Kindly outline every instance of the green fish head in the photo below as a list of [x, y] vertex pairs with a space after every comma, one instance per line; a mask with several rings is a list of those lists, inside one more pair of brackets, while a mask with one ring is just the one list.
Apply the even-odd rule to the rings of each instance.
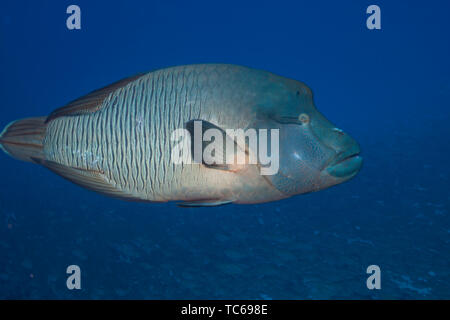
[[[311, 91], [304, 83], [284, 78], [268, 85], [258, 106], [257, 113], [257, 118], [253, 128], [279, 129], [279, 169], [275, 174], [267, 175], [267, 179], [280, 191], [288, 196], [320, 190], [349, 180], [358, 173], [362, 165], [362, 160], [358, 143], [351, 137], [343, 131], [335, 126], [329, 121], [315, 108]], [[269, 150], [273, 149], [271, 145]]]

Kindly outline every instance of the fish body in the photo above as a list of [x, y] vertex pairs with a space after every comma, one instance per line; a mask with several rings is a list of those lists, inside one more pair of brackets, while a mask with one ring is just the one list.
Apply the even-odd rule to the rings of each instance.
[[[44, 117], [19, 120], [9, 125], [0, 136], [1, 147], [9, 154], [19, 159], [37, 163], [84, 187], [111, 196], [129, 200], [158, 202], [181, 201], [186, 205], [218, 205], [228, 203], [258, 203], [279, 200], [296, 194], [319, 190], [344, 181], [355, 175], [361, 165], [358, 146], [354, 140], [327, 121], [314, 107], [311, 90], [303, 83], [267, 72], [240, 66], [220, 64], [206, 64], [173, 67], [154, 71], [125, 79], [76, 100]], [[206, 165], [202, 163], [173, 163], [173, 151], [179, 141], [173, 140], [173, 133], [196, 119], [219, 130], [232, 129], [278, 129], [280, 138], [280, 171], [270, 176], [262, 175], [260, 163], [224, 167]], [[338, 166], [334, 173], [330, 165], [342, 158], [346, 151], [355, 163], [348, 162], [346, 171]], [[247, 145], [237, 144], [237, 148], [252, 152]], [[302, 123], [301, 115], [307, 118], [308, 123]]]

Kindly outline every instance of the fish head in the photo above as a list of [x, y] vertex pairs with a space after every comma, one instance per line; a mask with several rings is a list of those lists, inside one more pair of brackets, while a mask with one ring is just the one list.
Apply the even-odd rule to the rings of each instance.
[[[273, 108], [265, 108], [266, 112], [258, 114], [259, 119], [255, 125], [260, 128], [278, 129], [278, 145], [279, 165], [277, 171], [265, 177], [274, 187], [287, 196], [321, 190], [349, 180], [358, 173], [362, 165], [362, 159], [358, 143], [349, 135], [335, 126], [318, 111], [314, 105], [311, 90], [304, 84], [296, 81], [288, 85], [290, 97], [281, 99], [285, 104], [274, 105]], [[266, 139], [271, 141], [269, 149], [271, 153], [278, 149], [274, 147], [272, 139]], [[286, 95], [286, 85], [282, 92]]]

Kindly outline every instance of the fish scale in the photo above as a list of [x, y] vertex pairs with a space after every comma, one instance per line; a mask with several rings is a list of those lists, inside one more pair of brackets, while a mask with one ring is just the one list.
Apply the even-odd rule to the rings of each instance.
[[[128, 191], [135, 190], [149, 194], [154, 193], [162, 197], [172, 191], [173, 186], [181, 185], [179, 177], [183, 168], [170, 163], [170, 133], [192, 117], [202, 118], [226, 118], [204, 107], [210, 101], [212, 107], [216, 107], [209, 94], [218, 83], [210, 80], [204, 70], [196, 71], [189, 70], [187, 77], [185, 67], [171, 72], [160, 71], [143, 77], [113, 93], [106, 101], [101, 110], [92, 115], [58, 118], [51, 122], [48, 128], [49, 136], [65, 137], [69, 140], [67, 149], [62, 148], [58, 141], [45, 143], [45, 147], [50, 155], [49, 159], [66, 165], [87, 169], [98, 169], [98, 166], [92, 164], [87, 154], [93, 154], [94, 159], [98, 157], [103, 160], [101, 168], [115, 184]], [[136, 139], [136, 114], [144, 110], [143, 127], [148, 128], [147, 124], [151, 124], [148, 130], [145, 130], [145, 137], [150, 137], [150, 143], [145, 139]], [[94, 132], [99, 132], [99, 150], [91, 148], [92, 144], [87, 143], [86, 137], [95, 135]], [[145, 152], [150, 153], [149, 161], [138, 162], [139, 154]], [[202, 182], [201, 171], [194, 168], [192, 174], [197, 177], [198, 184]], [[174, 94], [177, 88], [185, 86], [184, 97]], [[138, 187], [139, 179], [143, 186], [147, 180], [152, 182], [145, 190]], [[180, 105], [179, 101], [190, 101], [189, 109]], [[149, 95], [151, 104], [138, 102]], [[203, 81], [207, 90], [200, 91], [199, 87]], [[189, 92], [189, 84], [196, 84]], [[217, 73], [211, 73], [217, 78]], [[149, 93], [151, 87], [154, 91]], [[117, 127], [123, 130], [116, 130]]]

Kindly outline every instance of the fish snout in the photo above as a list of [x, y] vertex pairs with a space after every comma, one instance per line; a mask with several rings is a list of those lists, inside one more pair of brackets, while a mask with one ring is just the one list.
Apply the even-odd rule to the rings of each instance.
[[332, 146], [336, 153], [335, 155], [327, 165], [325, 168], [326, 172], [332, 176], [337, 178], [348, 179], [352, 177], [358, 173], [362, 166], [363, 160], [360, 154], [360, 148], [357, 142], [347, 134], [343, 132], [339, 129], [336, 129], [340, 131], [336, 133], [342, 137], [333, 141], [337, 142]]
[[[319, 113], [316, 113], [311, 124], [311, 130], [324, 147], [330, 151], [328, 154], [328, 160], [322, 163], [321, 171], [325, 180], [333, 184], [339, 183], [347, 180], [356, 175], [362, 166], [362, 158], [360, 155], [360, 148], [358, 143], [348, 134], [342, 130], [336, 127], [323, 116]], [[329, 181], [328, 177], [326, 176], [334, 178]]]

